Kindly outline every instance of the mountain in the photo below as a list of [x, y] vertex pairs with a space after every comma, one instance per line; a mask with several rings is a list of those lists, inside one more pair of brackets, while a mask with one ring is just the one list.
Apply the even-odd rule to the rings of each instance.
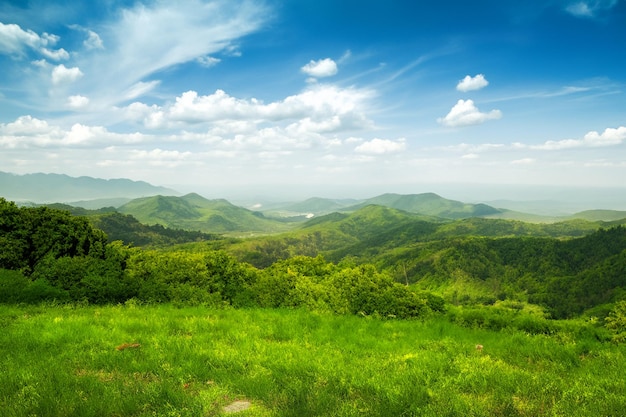
[[389, 193], [368, 199], [361, 203], [344, 209], [347, 211], [354, 211], [369, 205], [378, 205], [398, 209], [412, 213], [416, 213], [448, 219], [457, 219], [495, 215], [501, 213], [501, 210], [495, 208], [485, 204], [469, 204], [443, 198], [436, 194], [430, 193], [404, 195]]
[[160, 194], [165, 195], [178, 195], [176, 191], [167, 188], [154, 186], [146, 182], [126, 179], [113, 179], [107, 180], [84, 176], [80, 177], [72, 177], [60, 174], [47, 174], [39, 173], [22, 175], [0, 172], [0, 195], [8, 200], [21, 201], [30, 201], [38, 203], [53, 202], [67, 202], [79, 200], [86, 200], [116, 198], [135, 198]]
[[131, 215], [144, 224], [159, 224], [164, 226], [186, 230], [197, 230], [209, 233], [231, 233], [236, 232], [265, 233], [272, 233], [287, 230], [288, 226], [284, 223], [266, 218], [263, 214], [236, 206], [223, 199], [209, 200], [195, 193], [191, 193], [181, 197], [160, 195], [135, 199], [118, 208], [119, 212]]

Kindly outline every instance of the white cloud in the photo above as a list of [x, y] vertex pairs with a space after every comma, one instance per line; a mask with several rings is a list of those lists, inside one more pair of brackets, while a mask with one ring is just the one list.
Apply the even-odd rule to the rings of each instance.
[[147, 82], [138, 82], [132, 85], [122, 93], [123, 100], [131, 100], [148, 93], [157, 87], [161, 82], [158, 80], [154, 80]]
[[221, 62], [221, 59], [209, 56], [205, 56], [201, 57], [198, 57], [196, 60], [199, 64], [207, 68], [213, 67], [214, 66]]
[[114, 133], [101, 126], [89, 126], [77, 123], [67, 130], [57, 126], [53, 126], [42, 120], [37, 119], [29, 115], [20, 117], [14, 122], [0, 125], [0, 147], [11, 149], [19, 148], [23, 149], [42, 148], [100, 148], [104, 145], [121, 144], [133, 144], [145, 142], [149, 137], [140, 133]]
[[329, 58], [325, 58], [317, 61], [312, 60], [307, 64], [301, 67], [301, 71], [310, 76], [316, 78], [320, 78], [329, 77], [335, 75], [338, 71], [337, 64], [333, 60]]
[[77, 109], [78, 109], [86, 107], [89, 103], [89, 99], [87, 97], [79, 95], [68, 96], [67, 105], [72, 108]]
[[535, 159], [531, 158], [524, 158], [520, 159], [511, 161], [511, 164], [516, 165], [530, 165], [535, 163], [536, 161]]
[[607, 128], [601, 134], [596, 131], [590, 131], [581, 139], [566, 139], [558, 141], [547, 141], [540, 145], [532, 145], [528, 148], [542, 150], [559, 150], [586, 147], [600, 147], [620, 145], [622, 142], [626, 141], [626, 127], [622, 126], [616, 128]]
[[[134, 103], [126, 108], [126, 114], [129, 119], [143, 122], [148, 127], [162, 127], [203, 123], [221, 123], [225, 121], [248, 121], [256, 124], [267, 123], [289, 123], [288, 129], [299, 134], [310, 132], [328, 132], [369, 127], [373, 125], [366, 115], [367, 103], [374, 93], [368, 90], [349, 88], [345, 89], [327, 85], [319, 85], [308, 89], [298, 94], [287, 97], [280, 101], [265, 103], [257, 99], [240, 99], [230, 96], [221, 89], [210, 95], [201, 96], [195, 91], [188, 91], [177, 97], [174, 104], [163, 107]], [[156, 116], [161, 123], [158, 125], [154, 123]]]
[[499, 119], [503, 116], [500, 110], [492, 110], [487, 113], [480, 112], [472, 100], [458, 100], [457, 105], [456, 103], [445, 117], [436, 120], [441, 124], [450, 127], [460, 127], [481, 124], [489, 120], [494, 120]]
[[67, 68], [64, 64], [60, 64], [53, 69], [52, 74], [52, 82], [54, 85], [70, 83], [76, 81], [84, 75], [81, 70], [77, 67]]
[[355, 148], [355, 152], [366, 154], [375, 154], [377, 155], [391, 153], [396, 153], [404, 151], [406, 148], [406, 143], [404, 138], [399, 139], [395, 141], [393, 140], [375, 138], [370, 141], [365, 142]]
[[40, 50], [41, 54], [48, 58], [56, 61], [69, 59], [70, 55], [69, 54], [65, 49], [61, 48], [57, 50], [51, 50], [47, 48], [41, 48]]
[[236, 54], [232, 42], [256, 30], [265, 22], [267, 15], [265, 6], [259, 2], [244, 0], [217, 0], [209, 2], [198, 0], [179, 1], [174, 8], [166, 2], [150, 2], [146, 4], [137, 3], [133, 8], [121, 10], [120, 19], [108, 25], [103, 35], [107, 42], [107, 48], [93, 62], [94, 67], [89, 69], [95, 87], [112, 91], [108, 99], [114, 102], [119, 101], [120, 93], [139, 83], [158, 71], [221, 51]]
[[87, 30], [87, 37], [88, 38], [83, 41], [83, 45], [89, 50], [100, 49], [104, 49], [104, 45], [102, 40], [99, 35], [95, 32], [91, 30]]
[[69, 54], [64, 49], [54, 50], [49, 49], [46, 47], [55, 45], [58, 41], [59, 37], [53, 34], [43, 33], [41, 36], [31, 30], [23, 30], [19, 25], [13, 24], [4, 24], [0, 22], [0, 52], [16, 55], [21, 57], [25, 55], [25, 50], [27, 47], [36, 51], [51, 59], [56, 60], [65, 59], [69, 58]]
[[618, 0], [593, 0], [591, 1], [580, 1], [573, 3], [571, 3], [564, 9], [569, 13], [576, 17], [587, 18], [594, 18], [598, 13], [610, 10], [618, 3]]
[[456, 89], [459, 91], [464, 92], [479, 90], [487, 86], [489, 83], [485, 78], [483, 74], [477, 74], [476, 76], [472, 77], [468, 75], [463, 78], [457, 85]]
[[53, 130], [46, 121], [35, 118], [29, 115], [19, 117], [15, 122], [4, 124], [0, 124], [0, 134], [8, 136], [28, 136], [49, 133]]

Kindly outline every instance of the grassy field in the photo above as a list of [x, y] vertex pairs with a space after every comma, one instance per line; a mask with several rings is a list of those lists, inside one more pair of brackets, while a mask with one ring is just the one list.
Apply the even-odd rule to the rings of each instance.
[[[429, 416], [623, 416], [626, 412], [626, 346], [597, 341], [592, 337], [564, 331], [551, 335], [530, 335], [516, 330], [493, 331], [467, 328], [452, 324], [443, 316], [421, 321], [385, 321], [369, 318], [336, 316], [296, 310], [238, 310], [126, 305], [106, 307], [20, 307], [0, 306], [0, 416], [15, 416]], [[247, 410], [236, 412], [227, 407], [236, 402]]]

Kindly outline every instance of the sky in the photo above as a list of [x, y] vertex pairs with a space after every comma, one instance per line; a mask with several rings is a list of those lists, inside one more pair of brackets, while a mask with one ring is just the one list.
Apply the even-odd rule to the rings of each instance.
[[239, 192], [271, 195], [368, 197], [383, 192], [415, 193], [444, 190], [492, 190], [490, 198], [516, 196], [514, 189], [626, 189], [626, 0], [437, 1], [391, 0], [104, 0], [100, 1], [6, 0], [0, 3], [0, 171], [21, 174], [40, 172], [104, 178], [127, 178], [215, 197], [229, 197]]

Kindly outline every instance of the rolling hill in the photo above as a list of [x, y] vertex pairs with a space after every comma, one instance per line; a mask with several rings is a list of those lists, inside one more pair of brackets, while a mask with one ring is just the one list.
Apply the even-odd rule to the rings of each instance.
[[588, 210], [576, 213], [569, 217], [574, 218], [583, 219], [591, 221], [603, 221], [607, 222], [619, 220], [626, 218], [626, 211], [608, 210]]
[[405, 195], [389, 193], [368, 199], [361, 203], [344, 209], [344, 211], [354, 211], [369, 205], [378, 205], [415, 213], [447, 219], [455, 219], [495, 215], [501, 213], [501, 210], [495, 208], [484, 204], [470, 204], [444, 198], [436, 194], [432, 193], [413, 194]]
[[179, 197], [161, 195], [136, 199], [129, 202], [118, 208], [118, 211], [124, 214], [130, 214], [144, 224], [159, 224], [169, 227], [187, 230], [196, 230], [208, 233], [273, 233], [288, 230], [288, 225], [279, 221], [266, 218], [263, 214], [236, 206], [223, 199], [210, 200], [194, 193]]

